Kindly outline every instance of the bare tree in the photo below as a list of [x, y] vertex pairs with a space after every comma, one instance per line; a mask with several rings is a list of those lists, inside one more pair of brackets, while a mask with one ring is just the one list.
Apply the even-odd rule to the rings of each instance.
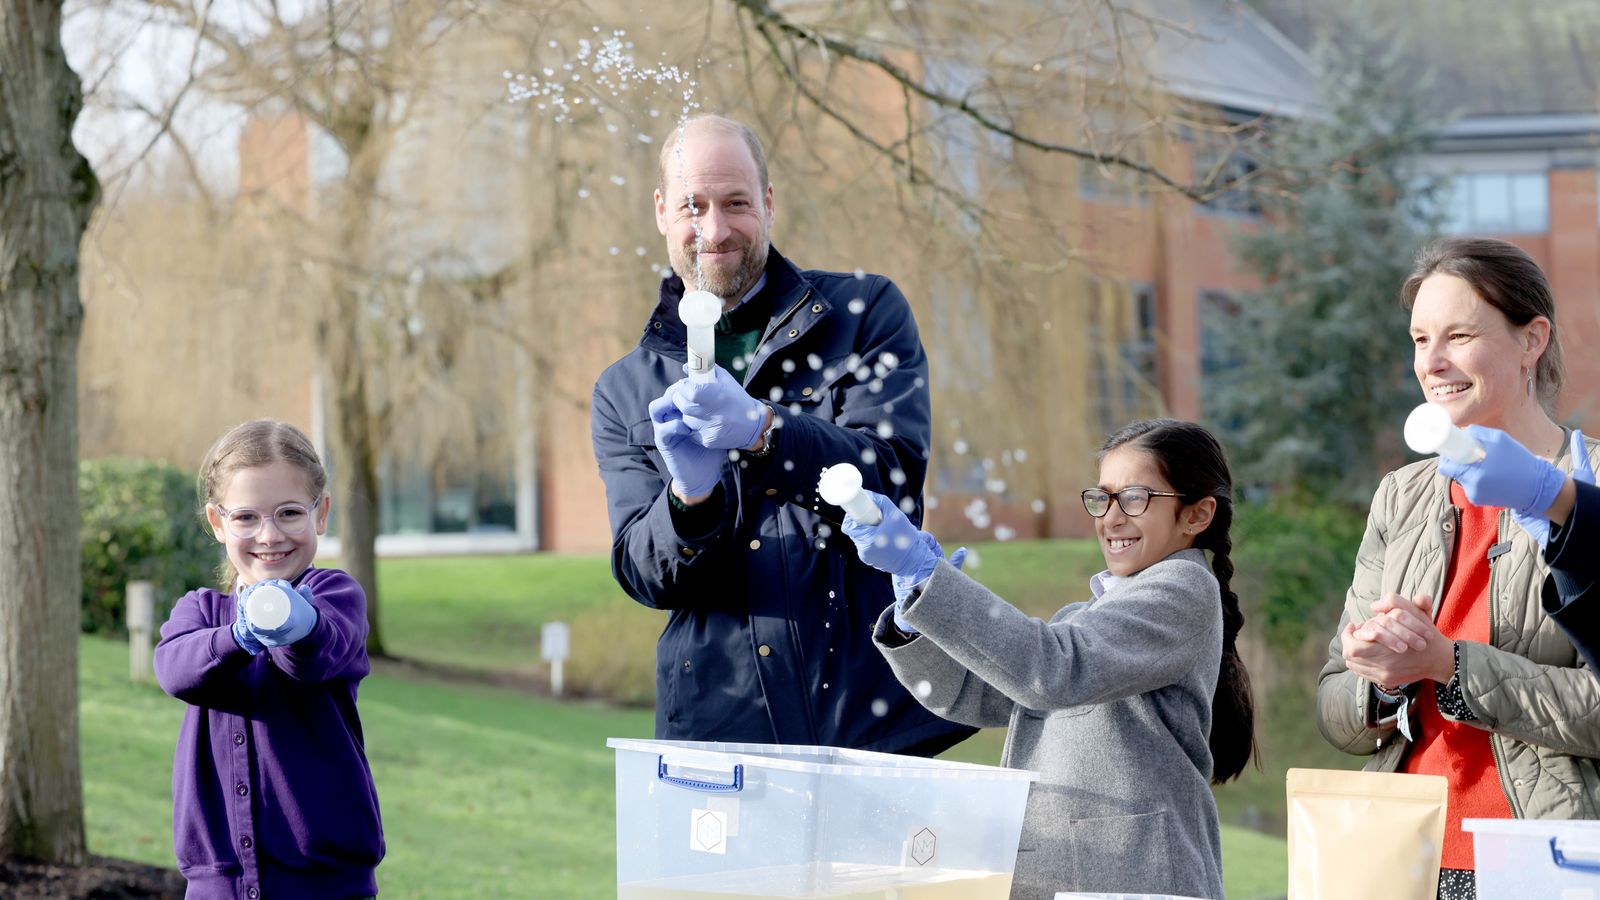
[[0, 7], [0, 324], [0, 573], [0, 801], [0, 858], [17, 856], [80, 864], [85, 856], [77, 697], [77, 637], [81, 586], [77, 479], [77, 353], [83, 315], [78, 293], [79, 245], [100, 191], [94, 173], [73, 146], [71, 132], [81, 106], [79, 79], [66, 63], [61, 44], [61, 3], [7, 0]]

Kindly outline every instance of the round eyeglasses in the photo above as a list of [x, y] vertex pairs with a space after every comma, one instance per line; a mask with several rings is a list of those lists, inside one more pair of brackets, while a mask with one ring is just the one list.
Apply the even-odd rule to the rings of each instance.
[[1116, 492], [1109, 492], [1099, 489], [1086, 489], [1080, 493], [1085, 510], [1093, 517], [1098, 518], [1105, 516], [1109, 511], [1112, 502], [1115, 500], [1124, 513], [1130, 517], [1136, 517], [1145, 512], [1152, 497], [1169, 497], [1182, 498], [1182, 494], [1175, 492], [1154, 490], [1141, 486], [1131, 486]]
[[263, 514], [255, 509], [243, 508], [228, 510], [217, 504], [213, 504], [220, 515], [227, 532], [236, 539], [247, 540], [255, 538], [260, 532], [266, 520], [270, 519], [281, 534], [292, 537], [304, 534], [309, 528], [314, 518], [315, 504], [307, 505], [292, 502], [280, 505], [269, 514]]

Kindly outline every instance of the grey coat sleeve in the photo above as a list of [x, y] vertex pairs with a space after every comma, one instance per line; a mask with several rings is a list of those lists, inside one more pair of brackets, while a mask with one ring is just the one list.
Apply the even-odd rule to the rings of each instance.
[[1040, 712], [1108, 702], [1145, 693], [1178, 682], [1209, 654], [1220, 652], [1221, 613], [1219, 588], [1211, 571], [1191, 560], [1169, 558], [1152, 566], [1104, 597], [1050, 623], [1028, 616], [943, 560], [920, 595], [908, 604], [902, 616], [963, 667], [1019, 705]]
[[874, 641], [896, 677], [923, 706], [944, 719], [977, 727], [996, 727], [1008, 725], [1015, 706], [1012, 700], [964, 667], [932, 641], [919, 638], [895, 647], [885, 640], [886, 630], [891, 628], [894, 608], [890, 606], [883, 611], [874, 630]]
[[1343, 657], [1341, 635], [1350, 621], [1360, 622], [1370, 617], [1372, 605], [1379, 598], [1388, 537], [1386, 511], [1392, 503], [1396, 477], [1390, 472], [1381, 482], [1371, 506], [1365, 531], [1357, 554], [1355, 570], [1338, 627], [1328, 645], [1328, 658], [1319, 675], [1317, 694], [1319, 731], [1330, 744], [1345, 752], [1358, 755], [1372, 755], [1395, 731], [1399, 721], [1391, 714], [1375, 727], [1367, 727], [1368, 718], [1378, 720], [1372, 705], [1377, 702], [1369, 682], [1349, 670]]

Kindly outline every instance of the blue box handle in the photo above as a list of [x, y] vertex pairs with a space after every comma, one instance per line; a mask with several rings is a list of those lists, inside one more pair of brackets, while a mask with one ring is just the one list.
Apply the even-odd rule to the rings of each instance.
[[736, 793], [743, 789], [743, 764], [734, 764], [732, 774], [732, 783], [728, 784], [668, 775], [668, 766], [663, 755], [658, 755], [658, 779], [672, 785], [692, 790], [711, 793]]
[[1559, 868], [1564, 868], [1582, 872], [1600, 874], [1600, 862], [1571, 860], [1557, 847], [1557, 838], [1551, 837], [1550, 842], [1551, 853], [1554, 864]]

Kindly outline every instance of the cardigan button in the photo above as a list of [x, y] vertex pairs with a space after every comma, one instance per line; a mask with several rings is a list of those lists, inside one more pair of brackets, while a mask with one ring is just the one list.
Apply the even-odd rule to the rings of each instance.
[[235, 733], [233, 736], [233, 741], [236, 746], [242, 746], [245, 742], [245, 736], [241, 733]]
[[250, 900], [259, 900], [260, 894], [259, 888], [254, 887], [248, 888], [247, 895]]
[[767, 657], [771, 655], [771, 650], [770, 646], [763, 644], [758, 647], [758, 654], [763, 657]]
[[242, 782], [236, 785], [236, 793], [242, 797], [248, 795], [249, 790], [247, 785]]
[[749, 542], [749, 548], [752, 550], [759, 550], [761, 546], [761, 543], [759, 539], [754, 539]]
[[253, 845], [253, 839], [247, 835], [242, 837], [241, 836], [240, 845], [245, 849], [250, 849]]

